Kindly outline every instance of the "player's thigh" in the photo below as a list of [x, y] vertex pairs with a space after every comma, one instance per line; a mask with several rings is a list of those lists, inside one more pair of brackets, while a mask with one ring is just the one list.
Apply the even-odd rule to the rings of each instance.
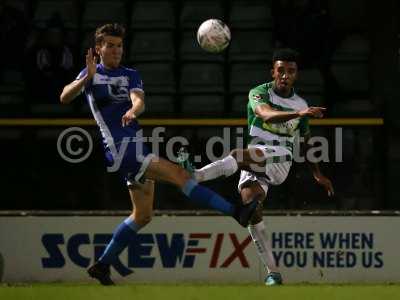
[[170, 162], [169, 161], [159, 157], [152, 160], [146, 170], [145, 175], [144, 173], [145, 178], [154, 180], [167, 182], [178, 186], [183, 187], [186, 182], [191, 178], [190, 174], [182, 168], [177, 165]]
[[151, 216], [152, 215], [154, 200], [154, 180], [147, 180], [142, 184], [135, 184], [128, 187], [129, 192], [134, 212], [138, 214], [147, 215]]

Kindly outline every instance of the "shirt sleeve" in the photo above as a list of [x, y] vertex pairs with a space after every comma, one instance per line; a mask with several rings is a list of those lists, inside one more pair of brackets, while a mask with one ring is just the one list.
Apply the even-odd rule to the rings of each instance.
[[249, 98], [249, 103], [253, 111], [255, 112], [255, 110], [258, 105], [265, 104], [270, 104], [269, 95], [260, 91], [257, 89], [254, 89], [250, 90], [248, 98]]
[[140, 73], [136, 71], [132, 71], [129, 77], [129, 91], [131, 92], [136, 90], [137, 91], [144, 91], [143, 86], [143, 82], [139, 74]]
[[87, 68], [85, 67], [78, 75], [75, 80], [78, 80], [84, 77], [87, 73]]
[[304, 117], [300, 119], [299, 127], [300, 133], [301, 136], [305, 136], [310, 134], [309, 119], [308, 117]]

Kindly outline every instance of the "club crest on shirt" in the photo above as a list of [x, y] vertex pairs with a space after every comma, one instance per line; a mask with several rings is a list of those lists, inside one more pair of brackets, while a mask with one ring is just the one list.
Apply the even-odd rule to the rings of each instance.
[[262, 98], [262, 95], [258, 94], [254, 95], [253, 94], [253, 99], [258, 102], [262, 100], [263, 96]]
[[130, 101], [129, 94], [129, 76], [110, 76], [103, 74], [98, 74], [96, 73], [93, 79], [93, 86], [102, 86], [106, 85], [107, 91], [108, 96], [112, 99], [112, 101], [118, 102], [125, 101]]
[[122, 80], [118, 80], [114, 83], [110, 84], [108, 84], [108, 88], [109, 94], [114, 100], [119, 101], [127, 101], [125, 100], [129, 99], [128, 90], [128, 86], [124, 85]]

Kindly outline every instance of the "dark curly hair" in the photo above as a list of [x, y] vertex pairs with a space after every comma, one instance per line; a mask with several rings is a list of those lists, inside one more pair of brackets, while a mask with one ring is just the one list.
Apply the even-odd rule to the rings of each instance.
[[278, 49], [274, 51], [272, 59], [272, 64], [275, 65], [273, 64], [277, 61], [286, 61], [299, 63], [299, 53], [296, 51], [290, 48], [281, 48], [283, 49]]

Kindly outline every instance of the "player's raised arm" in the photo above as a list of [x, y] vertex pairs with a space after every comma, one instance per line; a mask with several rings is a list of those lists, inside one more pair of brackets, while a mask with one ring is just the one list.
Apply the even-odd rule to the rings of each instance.
[[82, 78], [75, 80], [69, 84], [65, 86], [60, 96], [60, 102], [64, 104], [68, 104], [74, 100], [81, 92], [84, 87], [93, 77], [96, 72], [97, 58], [93, 54], [93, 50], [90, 48], [87, 53], [86, 58], [86, 62], [87, 72]]
[[263, 104], [256, 107], [255, 110], [256, 115], [261, 118], [266, 122], [273, 123], [279, 123], [291, 120], [300, 117], [299, 113], [294, 111], [290, 112], [274, 110], [270, 105], [266, 104]]
[[323, 116], [323, 112], [327, 109], [320, 107], [310, 107], [306, 109], [299, 111], [280, 111], [273, 109], [270, 105], [266, 104], [261, 104], [256, 107], [255, 110], [256, 115], [261, 118], [265, 121], [271, 123], [279, 123], [288, 121], [296, 118], [303, 117], [307, 117], [322, 118]]

